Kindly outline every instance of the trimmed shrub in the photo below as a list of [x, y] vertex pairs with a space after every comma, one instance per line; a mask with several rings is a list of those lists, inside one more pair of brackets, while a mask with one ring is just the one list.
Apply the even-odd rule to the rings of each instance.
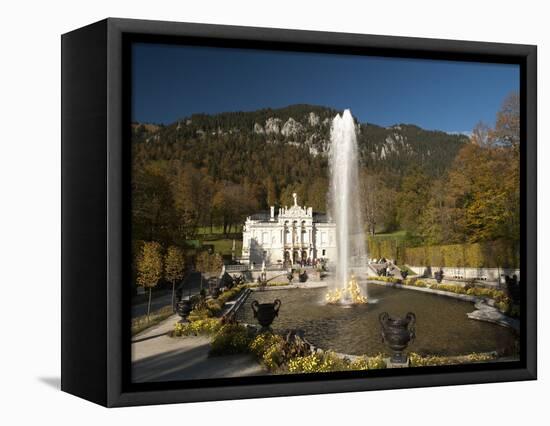
[[216, 316], [222, 311], [223, 305], [218, 299], [211, 299], [206, 302], [206, 308], [210, 311], [210, 315], [212, 316]]
[[222, 326], [212, 339], [210, 353], [212, 355], [226, 355], [242, 353], [247, 353], [249, 350], [249, 346], [251, 339], [245, 327], [238, 324], [227, 324]]
[[263, 333], [256, 336], [250, 345], [250, 349], [263, 364], [271, 371], [276, 370], [284, 361], [284, 347], [285, 343], [283, 338], [278, 335], [267, 333]]
[[189, 321], [193, 322], [201, 320], [215, 316], [212, 313], [205, 304], [200, 307], [197, 307], [191, 311], [191, 312], [188, 317]]
[[261, 357], [263, 363], [268, 369], [272, 371], [277, 369], [283, 364], [285, 360], [284, 342], [281, 338], [281, 342], [274, 342], [269, 346], [267, 346]]
[[519, 266], [519, 254], [516, 243], [509, 241], [500, 240], [496, 241], [479, 243], [413, 247], [406, 247], [403, 251], [403, 259], [398, 259], [403, 263], [416, 266], [434, 266], [488, 268], [491, 267], [497, 267], [510, 268]]
[[198, 298], [195, 307], [191, 312], [188, 318], [191, 321], [195, 321], [213, 317], [219, 315], [223, 309], [224, 304], [228, 301], [238, 296], [242, 289], [246, 287], [246, 285], [239, 285], [223, 292], [217, 299], [212, 299], [206, 300]]

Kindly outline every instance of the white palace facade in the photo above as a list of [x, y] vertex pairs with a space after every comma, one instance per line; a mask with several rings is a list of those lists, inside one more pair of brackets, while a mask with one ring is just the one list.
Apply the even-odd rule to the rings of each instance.
[[322, 215], [313, 212], [312, 208], [298, 205], [296, 193], [293, 193], [294, 206], [281, 208], [275, 214], [275, 207], [271, 206], [270, 213], [260, 213], [247, 217], [243, 229], [243, 241], [241, 263], [259, 266], [264, 262], [268, 265], [308, 262], [313, 263], [320, 259], [330, 260], [335, 258], [336, 248], [335, 224]]

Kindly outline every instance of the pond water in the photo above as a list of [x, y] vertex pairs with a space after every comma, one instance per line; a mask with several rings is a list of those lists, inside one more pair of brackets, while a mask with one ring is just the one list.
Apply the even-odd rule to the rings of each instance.
[[354, 355], [389, 353], [381, 339], [378, 317], [381, 312], [387, 312], [392, 316], [404, 316], [409, 311], [414, 312], [417, 318], [416, 339], [407, 350], [426, 355], [457, 355], [479, 352], [497, 351], [504, 354], [512, 354], [518, 338], [513, 330], [494, 324], [468, 319], [466, 314], [475, 310], [473, 304], [459, 300], [415, 291], [398, 289], [375, 285], [369, 285], [369, 298], [378, 302], [348, 307], [333, 305], [327, 305], [323, 303], [326, 288], [256, 291], [252, 293], [237, 314], [238, 320], [252, 324], [256, 324], [250, 304], [256, 299], [259, 303], [272, 302], [276, 299], [280, 299], [282, 303], [279, 313], [272, 326], [275, 331], [283, 331], [293, 329], [304, 331], [306, 339], [321, 348]]

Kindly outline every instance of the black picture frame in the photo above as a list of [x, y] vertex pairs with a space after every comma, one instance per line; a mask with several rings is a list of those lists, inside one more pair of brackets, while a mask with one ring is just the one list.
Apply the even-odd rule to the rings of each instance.
[[[105, 406], [122, 406], [357, 391], [526, 380], [536, 380], [536, 348], [537, 238], [536, 219], [537, 81], [537, 46], [383, 36], [137, 20], [110, 18], [62, 35], [62, 46], [62, 390]], [[521, 168], [521, 248], [520, 253], [522, 277], [521, 360], [517, 362], [374, 371], [304, 375], [295, 375], [145, 384], [129, 383], [130, 330], [128, 277], [130, 264], [129, 236], [131, 231], [129, 216], [129, 104], [130, 100], [129, 43], [141, 41], [280, 50], [339, 53], [396, 57], [491, 62], [520, 64]]]

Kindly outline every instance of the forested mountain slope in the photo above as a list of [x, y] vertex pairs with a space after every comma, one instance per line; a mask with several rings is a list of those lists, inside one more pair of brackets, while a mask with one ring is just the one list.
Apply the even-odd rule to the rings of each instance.
[[[291, 193], [297, 192], [300, 204], [311, 206], [318, 212], [326, 212], [329, 173], [328, 164], [331, 119], [339, 112], [328, 107], [309, 105], [292, 105], [285, 108], [215, 114], [195, 114], [168, 125], [137, 123], [132, 124], [132, 146], [133, 224], [136, 239], [170, 242], [192, 238], [203, 227], [221, 226], [225, 234], [243, 223], [245, 217], [274, 205], [289, 205], [292, 201]], [[516, 109], [517, 97], [511, 96], [497, 115], [497, 126], [469, 136], [422, 129], [410, 123], [383, 127], [370, 123], [356, 123], [360, 162], [360, 182], [365, 229], [372, 234], [383, 231], [403, 230], [420, 236], [424, 242], [432, 244], [516, 238], [519, 213], [515, 207], [519, 198], [518, 176], [519, 130]]]

